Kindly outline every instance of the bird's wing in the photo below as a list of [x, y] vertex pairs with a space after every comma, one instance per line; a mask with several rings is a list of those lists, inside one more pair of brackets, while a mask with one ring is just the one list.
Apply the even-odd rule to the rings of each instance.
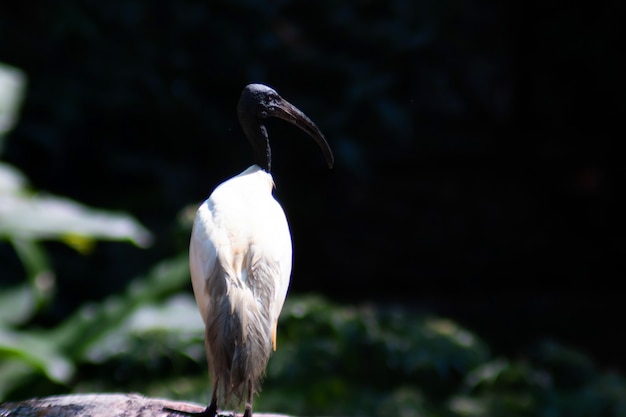
[[273, 350], [276, 351], [276, 335], [278, 319], [280, 315], [286, 296], [290, 280], [292, 265], [292, 260], [291, 245], [289, 245], [289, 251], [284, 253], [279, 262], [281, 266], [276, 279], [279, 283], [277, 286], [277, 290], [274, 294], [274, 318], [272, 334], [272, 340]]
[[215, 281], [215, 276], [218, 272], [217, 257], [217, 250], [213, 235], [216, 231], [215, 223], [213, 218], [210, 201], [206, 200], [199, 208], [195, 218], [190, 241], [189, 256], [190, 271], [193, 289], [197, 305], [204, 321], [206, 322], [208, 304], [210, 301], [209, 297], [208, 286]]
[[292, 262], [291, 238], [287, 221], [284, 212], [271, 194], [271, 176], [266, 190], [260, 187], [250, 187], [246, 193], [240, 192], [238, 188], [241, 182], [256, 178], [242, 176], [233, 178], [216, 189], [208, 200], [199, 207], [195, 220], [190, 243], [190, 267], [194, 292], [199, 309], [205, 322], [210, 303], [227, 293], [226, 285], [246, 286], [250, 289], [260, 309], [265, 311], [265, 315], [272, 329], [272, 337], [275, 346], [275, 332], [276, 324], [284, 303], [289, 284]]
[[272, 197], [272, 202], [269, 206], [268, 211], [264, 217], [263, 230], [259, 235], [265, 238], [250, 245], [249, 252], [252, 275], [256, 277], [255, 284], [255, 291], [261, 298], [265, 298], [270, 306], [269, 316], [272, 329], [272, 341], [274, 349], [276, 348], [276, 325], [285, 300], [289, 285], [292, 265], [292, 253], [291, 238], [287, 221], [284, 212], [278, 203]]

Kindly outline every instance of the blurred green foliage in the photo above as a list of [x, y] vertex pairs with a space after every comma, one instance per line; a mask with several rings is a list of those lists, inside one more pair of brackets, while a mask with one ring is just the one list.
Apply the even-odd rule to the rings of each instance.
[[[0, 398], [29, 379], [33, 373], [40, 372], [51, 381], [58, 383], [67, 383], [75, 372], [74, 358], [66, 352], [66, 343], [76, 345], [68, 334], [74, 334], [81, 327], [68, 321], [69, 332], [61, 325], [53, 331], [35, 331], [26, 328], [34, 319], [54, 298], [56, 282], [55, 274], [42, 244], [46, 240], [60, 241], [82, 253], [90, 251], [96, 240], [127, 240], [139, 246], [148, 245], [151, 238], [150, 233], [133, 218], [125, 214], [93, 209], [68, 199], [35, 191], [30, 188], [24, 175], [8, 164], [0, 162], [0, 241], [8, 241], [21, 262], [25, 279], [20, 283], [0, 289]], [[25, 75], [19, 70], [0, 63], [0, 150], [2, 150], [4, 136], [15, 124], [25, 88]], [[81, 340], [86, 335], [82, 331]]]
[[[64, 318], [87, 300], [96, 301], [124, 289], [126, 283], [158, 261], [182, 254], [189, 242], [175, 219], [183, 207], [200, 201], [222, 180], [246, 168], [252, 156], [236, 120], [236, 101], [246, 82], [266, 82], [306, 112], [324, 132], [335, 153], [337, 167], [328, 173], [311, 140], [290, 140], [302, 133], [278, 123], [271, 125], [276, 191], [292, 225], [295, 252], [293, 292], [315, 291], [342, 300], [382, 299], [425, 305], [483, 327], [486, 336], [512, 351], [526, 338], [555, 331], [591, 350], [608, 364], [624, 362], [618, 344], [603, 343], [603, 334], [613, 328], [621, 306], [611, 281], [621, 272], [622, 239], [617, 231], [622, 218], [617, 193], [623, 178], [621, 161], [611, 147], [620, 142], [618, 109], [622, 107], [621, 13], [613, 12], [618, 3], [601, 7], [514, 2], [370, 0], [366, 1], [248, 0], [123, 1], [65, 0], [41, 3], [35, 12], [28, 2], [2, 2], [0, 9], [0, 59], [28, 73], [29, 87], [19, 122], [4, 145], [4, 158], [27, 175], [33, 186], [96, 207], [131, 212], [156, 236], [149, 252], [106, 242], [85, 256], [54, 243], [45, 246], [58, 274], [56, 304], [47, 317], [48, 325]], [[9, 282], [16, 283], [22, 275], [13, 247], [0, 243], [0, 275]], [[420, 292], [405, 292], [407, 276], [419, 283]], [[528, 291], [523, 295], [502, 295], [513, 287]], [[384, 275], [386, 284], [382, 289], [376, 283]], [[511, 307], [517, 296], [523, 306]], [[605, 291], [588, 291], [591, 285]]]
[[[451, 416], [626, 416], [626, 381], [620, 375], [598, 371], [584, 354], [551, 341], [538, 344], [530, 357], [523, 359], [493, 357], [485, 343], [475, 334], [447, 319], [413, 313], [399, 307], [350, 306], [334, 304], [319, 296], [290, 296], [280, 319], [278, 349], [271, 359], [261, 393], [255, 401], [256, 410], [270, 410], [296, 415]], [[21, 331], [9, 336], [14, 346], [0, 351], [0, 396], [11, 399], [71, 392], [138, 392], [145, 395], [203, 402], [208, 400], [210, 388], [203, 347], [203, 327], [192, 296], [175, 292], [189, 280], [186, 258], [163, 262], [133, 282], [124, 293], [83, 308], [57, 328], [46, 331]]]
[[[626, 382], [621, 375], [597, 371], [590, 357], [552, 341], [539, 344], [526, 359], [493, 357], [488, 346], [479, 336], [448, 319], [416, 313], [397, 306], [339, 305], [317, 296], [289, 296], [279, 324], [278, 350], [270, 361], [262, 392], [255, 402], [256, 410], [272, 410], [295, 415], [452, 416], [465, 417], [478, 416], [626, 416]], [[0, 234], [26, 255], [20, 256], [27, 276], [31, 273], [36, 277], [25, 285], [0, 289], [0, 401], [55, 394], [90, 392], [139, 392], [145, 395], [206, 402], [210, 391], [203, 341], [203, 327], [192, 296], [183, 290], [190, 284], [186, 254], [159, 262], [145, 274], [131, 281], [121, 293], [112, 295], [99, 302], [87, 303], [54, 327], [44, 328], [34, 325], [34, 315], [46, 304], [36, 302], [38, 297], [47, 300], [54, 297], [54, 291], [43, 291], [41, 274], [53, 276], [53, 272], [45, 261], [45, 250], [37, 243], [42, 239], [66, 241], [66, 233], [49, 234], [45, 229], [39, 236], [36, 228], [21, 236], [18, 228], [4, 227]], [[98, 227], [71, 231], [85, 241], [112, 236], [97, 234]], [[22, 181], [18, 181], [21, 198], [28, 198], [32, 205], [42, 203], [30, 196]], [[117, 221], [116, 215], [99, 213], [98, 222]], [[72, 213], [90, 219], [91, 209]], [[121, 235], [139, 244], [141, 235]], [[5, 168], [13, 178], [19, 178], [19, 172]], [[72, 207], [81, 207], [74, 202], [65, 202]]]
[[[549, 275], [565, 270], [585, 284], [588, 258], [596, 259], [592, 278], [601, 279], [597, 264], [611, 265], [608, 253], [620, 253], [620, 239], [603, 239], [602, 233], [613, 228], [607, 207], [612, 176], [600, 160], [611, 133], [596, 134], [591, 105], [602, 115], [613, 114], [621, 97], [611, 81], [623, 78], [614, 33], [620, 15], [601, 8], [553, 8], [538, 23], [517, 6], [451, 2], [285, 2], [231, 1], [142, 2], [133, 0], [114, 5], [96, 1], [43, 3], [35, 13], [27, 3], [5, 3], [0, 18], [0, 45], [3, 55], [24, 68], [34, 82], [26, 106], [28, 118], [16, 129], [10, 151], [12, 163], [28, 168], [28, 177], [11, 165], [0, 163], [0, 240], [5, 252], [15, 253], [20, 270], [0, 266], [12, 278], [0, 291], [0, 400], [72, 392], [119, 391], [205, 402], [209, 394], [200, 320], [190, 295], [185, 247], [188, 227], [178, 225], [176, 215], [183, 206], [207, 193], [213, 184], [249, 161], [233, 112], [238, 91], [249, 80], [279, 85], [284, 95], [312, 114], [330, 139], [340, 162], [331, 186], [308, 172], [318, 161], [285, 140], [276, 150], [279, 191], [294, 197], [286, 201], [299, 259], [298, 282], [336, 288], [338, 276], [355, 292], [383, 275], [402, 292], [407, 277], [436, 277], [420, 283], [437, 287], [437, 276], [457, 276], [456, 284], [483, 290], [491, 272], [495, 283], [535, 280], [544, 286], [543, 266]], [[414, 313], [406, 307], [335, 304], [323, 297], [289, 296], [280, 324], [278, 345], [255, 408], [297, 414], [409, 416], [626, 416], [626, 384], [622, 375], [598, 370], [589, 356], [554, 341], [539, 343], [525, 358], [498, 356], [480, 336], [448, 319]], [[145, 229], [127, 215], [89, 208], [76, 200], [111, 209], [129, 208], [158, 234], [159, 249], [147, 255], [128, 254], [123, 243], [108, 246], [110, 257], [90, 260], [89, 268], [67, 267], [92, 254], [96, 240], [127, 240], [141, 247], [149, 241]], [[0, 90], [0, 146], [17, 119], [26, 77], [20, 70], [2, 66], [10, 78]], [[50, 243], [72, 248], [56, 266], [49, 255]], [[59, 301], [56, 267], [67, 268], [64, 304]], [[376, 258], [362, 246], [366, 238], [385, 242]], [[392, 272], [386, 259], [414, 259], [419, 252], [420, 262], [397, 263]], [[76, 304], [48, 319], [52, 306]], [[51, 189], [74, 200], [44, 193], [36, 188]], [[604, 12], [615, 25], [590, 15]], [[529, 49], [522, 40], [541, 39]], [[596, 75], [581, 77], [574, 67]], [[127, 283], [136, 269], [146, 271]], [[556, 26], [556, 14], [568, 17]], [[584, 26], [590, 33], [574, 37]], [[308, 177], [306, 189], [297, 181]]]

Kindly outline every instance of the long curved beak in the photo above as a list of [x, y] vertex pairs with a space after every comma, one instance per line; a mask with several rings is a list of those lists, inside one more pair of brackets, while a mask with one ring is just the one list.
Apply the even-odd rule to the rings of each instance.
[[267, 116], [273, 116], [281, 119], [293, 124], [301, 129], [311, 136], [315, 140], [322, 150], [326, 159], [329, 168], [332, 168], [334, 163], [334, 156], [323, 134], [315, 124], [301, 111], [290, 103], [281, 98], [274, 103], [273, 111]]

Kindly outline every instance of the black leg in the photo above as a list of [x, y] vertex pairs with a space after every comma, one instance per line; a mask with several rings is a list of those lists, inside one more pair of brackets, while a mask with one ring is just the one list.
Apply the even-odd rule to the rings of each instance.
[[216, 417], [216, 409], [211, 405], [201, 412], [192, 412], [180, 410], [172, 409], [168, 407], [164, 407], [163, 410], [166, 411], [178, 414], [185, 416], [196, 417]]
[[210, 405], [204, 410], [200, 412], [192, 412], [174, 409], [167, 407], [162, 408], [165, 411], [172, 412], [178, 414], [191, 417], [217, 417], [217, 408], [216, 404], [213, 400]]
[[203, 411], [197, 412], [191, 411], [175, 410], [172, 408], [167, 407], [163, 407], [164, 412], [165, 411], [169, 411], [170, 413], [174, 413], [179, 414], [183, 416], [198, 417], [215, 417], [218, 415], [215, 413], [215, 409], [214, 407], [212, 412], [211, 410], [211, 406], [209, 406]]
[[200, 417], [217, 417], [217, 393], [218, 381], [216, 381], [214, 386], [211, 403], [204, 411], [198, 412], [191, 412], [173, 409], [164, 406], [163, 410], [187, 416]]
[[248, 386], [248, 396], [247, 401], [245, 405], [245, 411], [243, 417], [252, 417], [252, 410], [253, 390], [253, 386], [252, 381], [249, 381]]

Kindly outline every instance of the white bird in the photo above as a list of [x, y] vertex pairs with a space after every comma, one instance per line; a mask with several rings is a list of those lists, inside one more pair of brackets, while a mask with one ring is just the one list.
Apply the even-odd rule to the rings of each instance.
[[245, 399], [244, 417], [251, 417], [253, 396], [257, 391], [271, 353], [276, 347], [277, 322], [285, 299], [290, 279], [292, 262], [292, 247], [289, 227], [283, 210], [272, 194], [274, 184], [271, 172], [271, 150], [264, 120], [270, 117], [276, 117], [294, 124], [310, 135], [322, 149], [329, 167], [333, 165], [333, 154], [321, 131], [307, 116], [272, 89], [262, 84], [250, 84], [244, 88], [238, 103], [238, 117], [244, 132], [254, 151], [255, 164], [236, 176], [220, 184], [200, 206], [194, 222], [190, 244], [190, 270], [195, 298], [205, 325], [205, 344], [213, 387], [211, 403], [200, 415], [214, 417], [217, 411], [218, 399], [227, 405], [233, 396], [241, 403]]

